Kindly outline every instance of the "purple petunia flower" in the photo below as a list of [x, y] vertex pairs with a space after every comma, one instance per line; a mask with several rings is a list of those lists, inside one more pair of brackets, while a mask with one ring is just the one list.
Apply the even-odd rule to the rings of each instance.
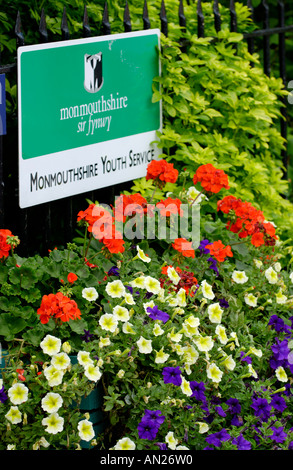
[[226, 417], [226, 414], [222, 407], [218, 405], [218, 406], [215, 407], [215, 411], [217, 412], [219, 416], [224, 417]]
[[254, 410], [254, 412], [255, 416], [259, 417], [264, 421], [268, 420], [269, 416], [270, 416], [271, 406], [266, 399], [262, 398], [255, 398], [257, 399], [253, 399], [253, 403], [251, 406]]
[[169, 320], [170, 317], [166, 312], [159, 310], [157, 306], [152, 307], [154, 308], [148, 307], [147, 310], [148, 314], [149, 312], [149, 317], [153, 319], [154, 320], [159, 320], [165, 323]]
[[205, 386], [203, 382], [197, 383], [199, 382], [194, 381], [190, 381], [190, 387], [193, 393], [192, 393], [191, 397], [195, 397], [197, 400], [201, 401], [205, 401], [206, 399], [206, 398], [204, 394], [205, 390]]
[[226, 429], [223, 428], [221, 431], [214, 433], [210, 435], [205, 439], [208, 444], [211, 444], [215, 446], [216, 447], [220, 447], [222, 442], [229, 440], [231, 437], [226, 430]]
[[232, 414], [239, 414], [241, 411], [241, 406], [238, 399], [234, 398], [231, 398], [226, 401], [226, 404], [230, 405], [228, 411]]
[[8, 398], [8, 397], [5, 391], [4, 386], [0, 389], [0, 402], [3, 404]]
[[247, 364], [252, 364], [252, 360], [250, 356], [243, 357], [245, 356], [245, 353], [241, 351], [240, 354], [240, 360], [249, 363]]
[[142, 419], [138, 426], [137, 426], [139, 438], [141, 439], [154, 440], [156, 437], [158, 431], [158, 427], [152, 420]]
[[181, 371], [179, 366], [175, 367], [165, 367], [162, 372], [165, 384], [170, 383], [174, 384], [175, 385], [180, 386], [182, 382]]
[[94, 336], [94, 334], [91, 334], [88, 330], [84, 330], [84, 335], [80, 338], [87, 343], [91, 341]]
[[209, 257], [207, 261], [208, 261], [212, 264], [209, 265], [209, 269], [211, 269], [215, 271], [218, 277], [219, 273], [217, 266], [217, 260], [211, 257]]
[[159, 410], [150, 410], [146, 409], [145, 411], [145, 415], [143, 416], [142, 420], [150, 420], [159, 427], [164, 421], [165, 420], [165, 416], [161, 415], [161, 411]]
[[240, 434], [238, 437], [233, 439], [232, 444], [236, 445], [238, 450], [250, 450], [251, 448], [251, 443], [247, 440]]
[[107, 274], [110, 276], [112, 275], [119, 276], [119, 268], [116, 266], [112, 266], [108, 272]]
[[288, 347], [288, 342], [287, 340], [279, 341], [278, 337], [277, 339], [276, 337], [276, 343], [271, 346], [271, 348], [274, 354], [276, 360], [281, 361], [288, 358], [288, 354], [290, 353], [290, 349]]
[[205, 247], [210, 244], [209, 240], [205, 239], [201, 241], [200, 244], [198, 248], [201, 252], [201, 254], [209, 254], [210, 252], [210, 250]]
[[231, 425], [236, 426], [234, 427], [239, 427], [243, 425], [243, 420], [241, 416], [235, 414], [234, 416], [233, 414], [231, 421]]
[[283, 412], [287, 407], [285, 399], [280, 395], [278, 394], [276, 394], [272, 396], [271, 405], [278, 411]]
[[229, 304], [227, 300], [223, 298], [221, 298], [220, 300], [219, 298], [219, 303], [221, 308], [229, 308]]
[[285, 324], [283, 320], [276, 315], [272, 315], [269, 320], [268, 325], [272, 326], [272, 327], [275, 331], [280, 332], [284, 331], [284, 326]]
[[278, 443], [284, 443], [287, 437], [287, 435], [284, 431], [284, 427], [280, 427], [278, 428], [274, 426], [270, 427], [273, 431], [273, 435], [269, 438]]

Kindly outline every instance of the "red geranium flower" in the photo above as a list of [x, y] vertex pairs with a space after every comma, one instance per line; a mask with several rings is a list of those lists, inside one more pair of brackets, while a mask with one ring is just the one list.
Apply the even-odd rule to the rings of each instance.
[[217, 193], [223, 188], [229, 189], [230, 188], [227, 175], [223, 170], [217, 169], [211, 164], [206, 164], [200, 166], [197, 170], [193, 178], [193, 183], [196, 184], [200, 182], [204, 190], [214, 193]]
[[181, 204], [182, 204], [181, 200], [177, 198], [175, 199], [168, 197], [168, 198], [157, 203], [156, 206], [160, 211], [160, 216], [170, 217], [172, 213], [173, 214], [177, 214], [182, 215], [183, 213], [181, 208]]
[[7, 244], [7, 237], [9, 236], [13, 236], [10, 230], [5, 229], [1, 229], [0, 232], [0, 258], [6, 258], [9, 254], [10, 249], [11, 251], [11, 245]]
[[210, 254], [215, 257], [217, 261], [222, 262], [224, 261], [227, 256], [229, 257], [233, 257], [233, 254], [230, 245], [224, 246], [221, 240], [219, 240], [212, 243], [213, 244], [206, 245], [205, 249], [206, 248], [210, 250]]
[[60, 318], [61, 322], [66, 322], [72, 319], [81, 319], [81, 313], [75, 301], [67, 297], [60, 292], [56, 294], [51, 294], [43, 296], [40, 308], [37, 310], [37, 314], [40, 316], [40, 320], [43, 325], [49, 322], [50, 318], [56, 319]]
[[188, 242], [185, 238], [177, 238], [178, 239], [175, 239], [173, 245], [172, 243], [172, 247], [176, 250], [180, 252], [186, 257], [190, 257], [194, 258], [195, 256], [195, 252], [193, 248], [192, 247], [192, 242]]
[[166, 183], [167, 182], [174, 183], [177, 181], [178, 175], [178, 170], [175, 169], [172, 163], [168, 163], [166, 160], [162, 159], [163, 160], [153, 160], [148, 164], [147, 171], [146, 180], [152, 179], [158, 181]]
[[74, 283], [78, 278], [78, 277], [74, 272], [73, 274], [72, 272], [68, 274], [67, 279], [69, 283]]

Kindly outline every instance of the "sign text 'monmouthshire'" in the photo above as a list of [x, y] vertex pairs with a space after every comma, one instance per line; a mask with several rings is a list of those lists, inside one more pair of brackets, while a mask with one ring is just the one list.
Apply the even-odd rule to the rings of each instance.
[[109, 98], [105, 99], [103, 94], [99, 100], [86, 104], [77, 105], [69, 107], [60, 108], [60, 120], [64, 120], [81, 117], [94, 114], [126, 108], [128, 104], [128, 96], [122, 96], [120, 97], [118, 91], [116, 97], [111, 93]]

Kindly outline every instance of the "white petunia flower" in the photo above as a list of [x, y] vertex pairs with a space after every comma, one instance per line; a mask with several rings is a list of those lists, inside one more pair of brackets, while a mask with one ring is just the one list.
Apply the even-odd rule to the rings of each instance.
[[160, 282], [156, 279], [150, 276], [146, 276], [145, 279], [145, 287], [147, 291], [152, 293], [154, 294], [158, 294], [161, 290]]
[[257, 268], [261, 268], [261, 267], [263, 264], [261, 260], [253, 259], [253, 261], [254, 263]]
[[231, 355], [230, 355], [226, 357], [222, 363], [223, 363], [223, 364], [227, 369], [233, 371], [236, 365], [236, 364], [234, 360]]
[[99, 295], [95, 288], [93, 287], [87, 287], [89, 288], [84, 288], [82, 291], [82, 297], [91, 302], [96, 300], [99, 296]]
[[124, 322], [122, 328], [123, 333], [128, 334], [135, 334], [135, 332], [132, 327], [134, 325], [129, 322]]
[[62, 405], [63, 404], [63, 400], [61, 396], [57, 393], [52, 393], [48, 392], [43, 398], [41, 402], [41, 407], [42, 405], [43, 410], [49, 413], [53, 413], [57, 412]]
[[256, 307], [257, 303], [257, 297], [256, 297], [251, 293], [246, 293], [244, 297], [244, 300], [247, 305], [254, 307]]
[[279, 304], [285, 304], [287, 300], [287, 296], [284, 295], [280, 289], [279, 291], [276, 295], [276, 302]]
[[108, 346], [112, 343], [111, 342], [109, 337], [104, 337], [106, 338], [101, 337], [99, 341], [99, 348], [104, 348], [102, 347]]
[[259, 349], [254, 348], [256, 347], [250, 347], [248, 353], [246, 354], [253, 354], [258, 357], [260, 357], [258, 358], [262, 357], [262, 351]]
[[282, 268], [281, 264], [279, 263], [281, 262], [276, 262], [273, 267], [276, 272], [280, 272]]
[[281, 366], [279, 366], [275, 371], [276, 377], [277, 377], [279, 381], [283, 382], [287, 382], [288, 381], [288, 377], [283, 367]]
[[51, 434], [56, 434], [62, 431], [63, 430], [64, 422], [64, 418], [58, 415], [58, 413], [52, 413], [47, 417], [42, 420], [42, 422], [43, 426], [47, 426], [46, 427], [45, 431]]
[[16, 383], [9, 388], [8, 393], [10, 400], [14, 405], [19, 405], [22, 403], [26, 402], [28, 398], [28, 394], [29, 390], [24, 384], [20, 383]]
[[207, 423], [201, 422], [197, 422], [195, 423], [199, 425], [199, 433], [201, 434], [206, 433], [209, 429], [209, 427]]
[[142, 249], [137, 245], [137, 256], [143, 261], [147, 263], [150, 263], [151, 259], [148, 255], [146, 255]]
[[124, 296], [124, 298], [125, 302], [129, 305], [135, 305], [135, 301], [132, 294], [128, 292], [126, 292]]
[[186, 300], [186, 292], [184, 288], [180, 288], [178, 292], [177, 293], [177, 297], [176, 295], [177, 300], [177, 304], [179, 307], [183, 307], [187, 305]]
[[40, 344], [41, 347], [44, 353], [49, 355], [52, 356], [60, 352], [61, 344], [61, 340], [58, 338], [51, 335], [46, 335], [45, 337]]
[[248, 364], [248, 369], [251, 376], [257, 379], [258, 378], [257, 374], [255, 370], [251, 364]]
[[111, 282], [108, 282], [105, 289], [108, 295], [113, 298], [120, 298], [124, 296], [125, 294], [125, 288], [123, 284], [120, 280], [115, 280]]
[[129, 310], [126, 308], [118, 305], [113, 308], [113, 314], [114, 316], [118, 321], [125, 322], [129, 320], [130, 316]]
[[22, 415], [17, 406], [11, 406], [11, 407], [7, 414], [6, 412], [5, 418], [13, 424], [16, 424], [21, 423], [22, 419]]
[[170, 266], [168, 266], [167, 270], [167, 274], [169, 278], [173, 283], [175, 285], [177, 285], [179, 282], [181, 278], [177, 272], [174, 267]]
[[211, 363], [207, 368], [207, 377], [211, 379], [214, 383], [218, 383], [220, 382], [223, 375], [223, 373], [215, 363]]
[[226, 334], [226, 330], [224, 326], [218, 324], [215, 331], [218, 337], [221, 344], [227, 344], [228, 340], [228, 338]]
[[140, 276], [131, 281], [130, 284], [133, 288], [134, 287], [142, 289], [146, 288], [145, 287], [145, 278], [144, 276]]
[[175, 432], [169, 431], [165, 438], [165, 441], [170, 449], [175, 450], [175, 449], [178, 444], [178, 440], [175, 438], [174, 433]]
[[188, 396], [191, 396], [193, 392], [192, 391], [189, 381], [187, 381], [183, 376], [182, 379], [181, 386], [180, 386], [183, 393]]
[[195, 343], [199, 350], [203, 352], [207, 352], [209, 351], [213, 348], [214, 344], [214, 342], [211, 336], [200, 336], [199, 338], [195, 340]]
[[201, 282], [202, 292], [203, 296], [207, 299], [213, 300], [215, 296], [212, 290], [212, 286], [209, 284], [204, 280]]
[[129, 438], [127, 437], [125, 437], [121, 439], [117, 441], [117, 442], [113, 449], [116, 450], [135, 450], [136, 446], [134, 442]]
[[94, 364], [90, 364], [86, 366], [85, 365], [85, 369], [84, 373], [87, 378], [91, 381], [96, 382], [101, 379], [102, 374], [98, 366], [95, 366]]
[[274, 284], [278, 282], [278, 275], [276, 271], [271, 267], [265, 271], [265, 275], [270, 284]]
[[71, 362], [69, 357], [64, 351], [53, 356], [51, 360], [51, 364], [57, 369], [62, 370], [64, 370], [68, 368]]
[[203, 201], [201, 200], [204, 199], [208, 200], [208, 199], [204, 194], [200, 194], [200, 190], [199, 192], [194, 186], [192, 186], [188, 189], [187, 193], [187, 197], [189, 202], [193, 202], [195, 199], [195, 204], [199, 204]]
[[291, 272], [289, 276], [290, 279], [293, 284], [293, 272]]
[[147, 314], [149, 315], [149, 312], [147, 310], [150, 306], [150, 308], [154, 308], [155, 306], [155, 304], [153, 300], [145, 303], [143, 303], [143, 305], [144, 309]]
[[53, 387], [53, 386], [60, 385], [62, 382], [64, 374], [64, 371], [56, 369], [52, 364], [51, 366], [49, 366], [44, 369], [44, 374], [47, 380], [49, 385]]
[[77, 357], [78, 363], [84, 367], [89, 365], [94, 363], [90, 356], [90, 353], [86, 351], [79, 351], [77, 355]]
[[102, 315], [99, 320], [99, 324], [103, 330], [110, 331], [110, 332], [114, 333], [118, 325], [118, 321], [116, 317], [112, 314], [106, 313]]
[[153, 328], [153, 332], [154, 336], [159, 336], [163, 334], [164, 332], [165, 331], [161, 328], [160, 324], [156, 323]]
[[170, 333], [167, 334], [167, 337], [173, 342], [180, 342], [181, 338], [182, 340], [182, 335], [183, 334], [174, 332], [174, 328], [173, 328]]
[[148, 354], [152, 352], [152, 341], [150, 340], [148, 340], [141, 336], [139, 340], [136, 342], [138, 346], [140, 352], [146, 354]]
[[160, 351], [156, 351], [156, 355], [155, 360], [156, 363], [165, 363], [168, 359], [170, 356], [170, 355], [164, 352], [164, 348], [161, 348]]
[[93, 427], [93, 423], [86, 419], [79, 422], [77, 428], [78, 428], [79, 436], [81, 440], [88, 441], [92, 440], [95, 436], [95, 433]]
[[217, 302], [210, 305], [209, 306], [207, 310], [208, 311], [209, 319], [212, 323], [221, 323], [223, 310], [220, 306], [221, 305]]
[[234, 270], [232, 274], [232, 280], [238, 284], [242, 284], [246, 282], [247, 282], [248, 278], [245, 272], [243, 271]]

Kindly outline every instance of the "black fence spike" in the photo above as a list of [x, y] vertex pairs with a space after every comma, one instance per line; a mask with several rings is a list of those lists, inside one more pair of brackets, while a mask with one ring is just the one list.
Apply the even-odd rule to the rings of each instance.
[[68, 24], [67, 22], [66, 7], [64, 7], [62, 17], [61, 25], [62, 39], [64, 40], [68, 40], [70, 35], [69, 32]]
[[143, 24], [144, 30], [150, 29], [151, 26], [148, 14], [147, 0], [144, 1], [143, 16]]
[[216, 32], [219, 32], [221, 29], [221, 16], [220, 16], [218, 0], [214, 0], [213, 6], [214, 20], [214, 24]]
[[89, 23], [88, 14], [86, 4], [84, 8], [83, 25], [83, 37], [86, 38], [91, 36], [91, 31]]
[[179, 7], [179, 23], [180, 27], [181, 27], [185, 29], [186, 27], [186, 18], [184, 14], [184, 11], [183, 0], [180, 0]]
[[103, 35], [107, 35], [111, 34], [111, 28], [109, 20], [108, 7], [107, 2], [106, 0], [104, 7], [102, 22], [102, 33]]
[[39, 27], [39, 31], [42, 44], [48, 42], [48, 35], [46, 23], [46, 18], [44, 8], [42, 8], [41, 13]]
[[17, 47], [23, 46], [25, 44], [24, 39], [24, 35], [22, 31], [22, 25], [20, 13], [18, 10], [17, 15], [15, 27], [15, 32], [17, 44]]
[[167, 38], [168, 34], [168, 23], [166, 13], [165, 5], [164, 0], [162, 0], [160, 13], [161, 27], [161, 31]]
[[237, 32], [237, 17], [234, 0], [230, 0], [230, 28], [231, 32]]
[[127, 0], [126, 0], [124, 12], [124, 22], [123, 20], [124, 26], [124, 31], [127, 32], [131, 32], [132, 29], [130, 15], [129, 8]]
[[198, 0], [197, 8], [197, 12], [198, 30], [198, 37], [204, 37], [204, 16], [203, 14], [201, 0]]
[[[270, 68], [271, 70], [270, 61], [270, 39], [269, 35], [264, 35], [263, 40], [263, 51], [264, 57], [263, 55], [264, 63], [264, 71], [267, 76], [270, 76]], [[269, 29], [269, 7], [266, 0], [262, 0], [262, 5], [263, 9], [264, 17], [263, 23], [264, 29]]]
[[247, 6], [251, 13], [251, 16], [252, 20], [254, 16], [254, 8], [252, 4], [252, 1], [251, 0], [247, 0]]

